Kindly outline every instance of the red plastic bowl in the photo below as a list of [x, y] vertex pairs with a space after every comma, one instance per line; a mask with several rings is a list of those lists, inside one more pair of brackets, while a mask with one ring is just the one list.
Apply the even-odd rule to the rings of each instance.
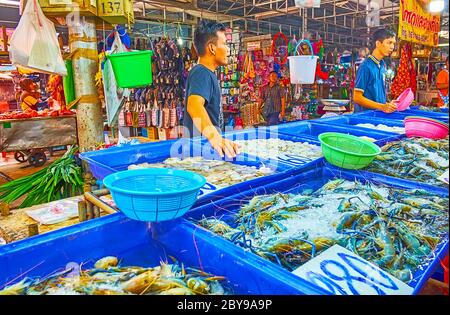
[[407, 88], [407, 89], [403, 91], [397, 99], [397, 110], [399, 111], [403, 111], [407, 109], [412, 103], [414, 99], [414, 94], [411, 88]]
[[441, 139], [446, 138], [449, 134], [449, 126], [445, 123], [428, 118], [424, 117], [413, 117], [409, 116], [404, 119], [405, 131], [407, 137], [422, 137], [432, 139]]

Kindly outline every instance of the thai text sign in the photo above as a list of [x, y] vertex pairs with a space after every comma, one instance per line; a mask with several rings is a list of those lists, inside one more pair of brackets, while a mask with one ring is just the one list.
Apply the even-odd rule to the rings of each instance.
[[401, 0], [400, 3], [399, 26], [399, 32], [398, 34], [399, 38], [406, 41], [419, 43], [428, 46], [437, 46], [438, 42], [440, 27], [440, 14], [434, 15], [427, 12], [427, 6], [421, 2], [416, 0]]

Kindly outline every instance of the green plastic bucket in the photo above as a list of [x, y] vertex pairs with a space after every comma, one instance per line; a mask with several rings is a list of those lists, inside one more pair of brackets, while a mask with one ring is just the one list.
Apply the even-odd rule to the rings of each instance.
[[67, 75], [63, 77], [63, 85], [64, 93], [66, 104], [68, 104], [75, 100], [75, 90], [73, 74], [72, 60], [66, 60], [65, 63], [67, 71]]
[[137, 51], [113, 54], [106, 56], [111, 62], [114, 73], [118, 86], [122, 88], [133, 88], [146, 86], [152, 84], [152, 59], [153, 51], [148, 50], [144, 51]]
[[369, 165], [377, 155], [381, 153], [381, 149], [376, 144], [358, 137], [346, 134], [329, 132], [327, 133], [323, 133], [318, 136], [321, 143], [322, 152], [325, 158], [329, 163], [342, 168], [349, 169], [361, 169]]

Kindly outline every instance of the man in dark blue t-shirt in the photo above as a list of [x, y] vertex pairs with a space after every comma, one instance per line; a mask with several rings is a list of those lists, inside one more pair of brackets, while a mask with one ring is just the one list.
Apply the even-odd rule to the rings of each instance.
[[355, 82], [353, 102], [355, 103], [354, 108], [354, 112], [360, 112], [369, 109], [376, 109], [388, 113], [396, 111], [397, 107], [396, 102], [387, 102], [385, 79], [386, 68], [383, 58], [390, 56], [394, 49], [396, 41], [395, 34], [387, 29], [380, 29], [373, 34], [372, 41], [375, 47], [373, 52], [362, 62], [358, 69]]
[[184, 127], [185, 137], [193, 137], [202, 135], [208, 139], [212, 146], [222, 157], [226, 154], [228, 158], [233, 158], [240, 152], [237, 144], [227, 139], [222, 138], [221, 133], [223, 126], [223, 116], [221, 100], [222, 99], [220, 86], [214, 71], [220, 66], [226, 65], [228, 61], [228, 47], [226, 42], [225, 29], [223, 24], [212, 22], [202, 21], [195, 30], [194, 39], [194, 44], [199, 56], [198, 64], [190, 71], [187, 81], [186, 88], [186, 102], [184, 120], [183, 119]]

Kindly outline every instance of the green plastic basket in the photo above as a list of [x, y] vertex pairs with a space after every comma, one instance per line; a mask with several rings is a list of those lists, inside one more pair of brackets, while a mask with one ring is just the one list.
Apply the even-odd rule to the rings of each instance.
[[148, 50], [144, 51], [137, 51], [113, 54], [106, 56], [110, 59], [116, 80], [119, 87], [124, 88], [134, 88], [146, 86], [152, 84], [152, 59], [153, 51]]
[[318, 136], [321, 143], [322, 152], [325, 158], [329, 163], [342, 168], [349, 169], [361, 169], [369, 165], [377, 155], [381, 153], [381, 149], [376, 144], [358, 137], [346, 134], [329, 132], [327, 133], [323, 133]]
[[75, 90], [73, 72], [72, 61], [70, 60], [66, 60], [65, 63], [67, 71], [67, 75], [63, 77], [63, 86], [66, 103], [67, 104], [71, 103], [75, 98]]

